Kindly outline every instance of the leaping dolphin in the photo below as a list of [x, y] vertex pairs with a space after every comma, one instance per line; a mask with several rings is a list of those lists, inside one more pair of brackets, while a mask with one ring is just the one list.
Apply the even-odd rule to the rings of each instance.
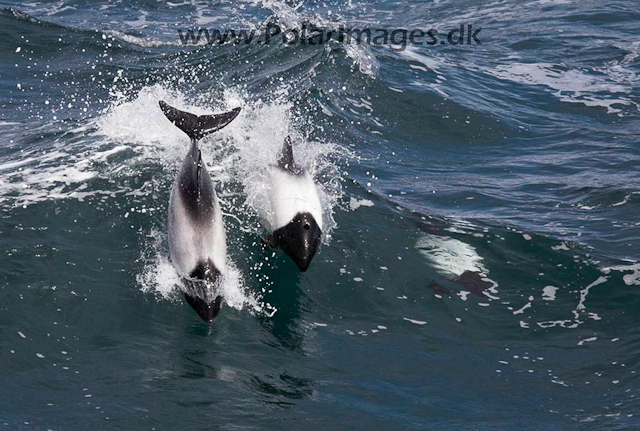
[[311, 175], [294, 161], [291, 138], [287, 136], [279, 159], [276, 165], [269, 168], [267, 190], [267, 201], [263, 207], [258, 209], [262, 223], [269, 232], [266, 242], [268, 246], [279, 246], [289, 255], [303, 273], [307, 270], [321, 243], [322, 229], [322, 207], [317, 187]]
[[219, 279], [226, 271], [226, 244], [225, 231], [220, 207], [213, 183], [202, 160], [201, 152], [198, 146], [199, 139], [228, 125], [240, 113], [240, 107], [226, 113], [199, 116], [173, 108], [161, 100], [159, 106], [167, 118], [191, 138], [191, 146], [173, 185], [170, 197], [168, 216], [168, 233], [170, 257], [172, 263], [185, 282], [183, 289], [185, 299], [204, 321], [209, 322], [213, 321], [220, 310], [222, 299], [215, 291]]

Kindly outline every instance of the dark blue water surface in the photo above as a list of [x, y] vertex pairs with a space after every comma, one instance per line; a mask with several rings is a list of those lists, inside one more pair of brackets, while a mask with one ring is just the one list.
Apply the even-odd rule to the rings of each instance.
[[[276, 0], [211, 2], [62, 0], [57, 2], [0, 3], [0, 426], [13, 430], [210, 430], [338, 430], [351, 429], [498, 430], [637, 429], [640, 418], [640, 173], [640, 13], [636, 1], [546, 0], [285, 2]], [[188, 138], [164, 118], [156, 103], [160, 100], [198, 114], [242, 107], [241, 115], [228, 127], [202, 141], [204, 161], [215, 180], [225, 216], [230, 274], [222, 290], [226, 302], [214, 324], [203, 323], [177, 292], [180, 281], [168, 258], [166, 213], [171, 185], [188, 145]], [[309, 270], [302, 274], [284, 253], [263, 248], [257, 210], [265, 169], [274, 162], [286, 134], [293, 135], [298, 162], [315, 174], [326, 210], [324, 243]], [[252, 29], [260, 36], [274, 23], [284, 30], [357, 28], [436, 29], [444, 33], [463, 24], [479, 28], [480, 45], [393, 46], [382, 44], [300, 43], [181, 45], [177, 29]]]

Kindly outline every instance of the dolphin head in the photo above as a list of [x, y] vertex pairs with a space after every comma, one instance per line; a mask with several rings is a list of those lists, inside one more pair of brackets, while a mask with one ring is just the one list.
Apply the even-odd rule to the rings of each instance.
[[320, 245], [322, 232], [318, 224], [314, 218], [310, 213], [299, 213], [286, 225], [276, 230], [273, 234], [275, 243], [278, 245], [289, 255], [299, 268], [303, 272], [307, 270]]

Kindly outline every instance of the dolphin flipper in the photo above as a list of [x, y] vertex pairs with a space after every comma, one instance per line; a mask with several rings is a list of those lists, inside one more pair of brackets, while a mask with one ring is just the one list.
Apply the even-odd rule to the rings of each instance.
[[163, 101], [159, 101], [160, 108], [168, 119], [175, 125], [188, 135], [193, 140], [197, 140], [226, 126], [237, 117], [241, 109], [239, 107], [225, 113], [199, 116], [179, 110], [169, 105]]

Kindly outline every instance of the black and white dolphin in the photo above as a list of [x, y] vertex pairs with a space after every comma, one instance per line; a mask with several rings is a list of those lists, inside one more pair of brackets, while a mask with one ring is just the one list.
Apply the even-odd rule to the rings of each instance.
[[258, 210], [262, 223], [269, 232], [266, 242], [268, 246], [279, 246], [289, 255], [302, 272], [307, 270], [321, 243], [322, 229], [322, 218], [323, 212], [317, 186], [310, 174], [295, 163], [290, 137], [286, 137], [280, 157], [275, 166], [271, 166], [267, 174], [266, 197], [267, 201]]
[[209, 322], [213, 321], [220, 310], [222, 298], [215, 291], [215, 285], [226, 270], [226, 239], [220, 206], [214, 185], [203, 162], [198, 144], [199, 139], [228, 125], [240, 113], [240, 108], [220, 114], [199, 116], [176, 109], [160, 100], [160, 107], [167, 118], [191, 138], [191, 146], [173, 185], [170, 197], [168, 216], [168, 234], [170, 257], [173, 265], [185, 281], [183, 291], [186, 300], [204, 321]]

